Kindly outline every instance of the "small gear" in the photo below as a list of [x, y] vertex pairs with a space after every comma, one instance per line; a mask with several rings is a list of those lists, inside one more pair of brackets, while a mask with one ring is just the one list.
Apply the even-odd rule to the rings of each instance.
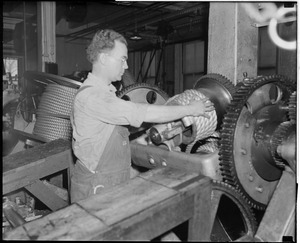
[[271, 140], [271, 144], [272, 144], [271, 148], [271, 152], [275, 162], [278, 167], [283, 168], [285, 167], [285, 161], [277, 152], [277, 148], [290, 133], [291, 130], [295, 130], [296, 128], [296, 124], [293, 120], [291, 121], [287, 121], [283, 122], [279, 125], [275, 131], [273, 136]]
[[289, 112], [288, 110], [289, 119], [292, 121], [296, 121], [296, 114], [297, 100], [296, 91], [292, 93], [289, 100]]

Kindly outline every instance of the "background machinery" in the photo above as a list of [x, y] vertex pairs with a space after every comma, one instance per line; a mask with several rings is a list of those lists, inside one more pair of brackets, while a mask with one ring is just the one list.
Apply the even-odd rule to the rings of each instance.
[[[294, 226], [296, 185], [295, 177], [296, 159], [296, 82], [280, 75], [262, 76], [247, 78], [235, 86], [225, 77], [219, 74], [207, 74], [198, 79], [195, 83], [193, 89], [187, 90], [180, 94], [170, 97], [159, 87], [144, 83], [135, 83], [131, 80], [124, 82], [117, 92], [117, 96], [125, 100], [158, 105], [187, 104], [192, 100], [207, 98], [214, 103], [215, 111], [209, 112], [210, 118], [198, 117], [190, 117], [164, 124], [155, 124], [143, 123], [139, 129], [129, 126], [133, 167], [142, 172], [160, 166], [169, 166], [179, 168], [187, 171], [198, 172], [212, 178], [212, 207], [211, 216], [214, 223], [211, 234], [211, 241], [281, 241], [283, 237], [295, 237], [295, 230]], [[36, 110], [36, 120], [32, 135], [43, 137], [42, 143], [60, 137], [70, 140], [70, 126], [68, 118], [72, 98], [82, 83], [63, 77], [35, 72], [27, 72], [24, 76], [30, 81], [37, 83], [43, 90]], [[266, 227], [271, 219], [277, 228], [272, 232]], [[59, 97], [66, 99], [63, 105], [53, 105]], [[287, 195], [290, 200], [290, 204], [284, 208], [280, 200], [284, 201]], [[17, 131], [18, 136], [25, 136], [23, 132]], [[22, 114], [25, 120], [28, 115]]]

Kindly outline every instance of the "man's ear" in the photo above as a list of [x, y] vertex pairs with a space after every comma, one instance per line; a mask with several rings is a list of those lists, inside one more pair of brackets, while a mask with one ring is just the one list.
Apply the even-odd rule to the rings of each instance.
[[105, 65], [107, 56], [106, 53], [100, 53], [98, 56], [98, 62], [102, 63], [101, 64]]

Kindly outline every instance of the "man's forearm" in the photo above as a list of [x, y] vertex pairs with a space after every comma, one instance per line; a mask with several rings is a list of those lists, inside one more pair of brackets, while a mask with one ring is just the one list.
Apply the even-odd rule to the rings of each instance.
[[192, 115], [191, 107], [187, 106], [167, 106], [149, 105], [148, 110], [145, 118], [145, 122], [157, 123], [161, 123], [173, 121], [189, 115]]

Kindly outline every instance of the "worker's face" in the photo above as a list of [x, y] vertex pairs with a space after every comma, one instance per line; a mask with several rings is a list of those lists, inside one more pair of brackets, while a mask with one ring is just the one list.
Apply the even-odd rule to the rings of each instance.
[[124, 73], [125, 69], [128, 69], [127, 60], [128, 56], [128, 52], [127, 47], [126, 45], [119, 41], [115, 41], [115, 48], [106, 54], [106, 62], [108, 70], [109, 77], [111, 81], [112, 82], [121, 80]]

